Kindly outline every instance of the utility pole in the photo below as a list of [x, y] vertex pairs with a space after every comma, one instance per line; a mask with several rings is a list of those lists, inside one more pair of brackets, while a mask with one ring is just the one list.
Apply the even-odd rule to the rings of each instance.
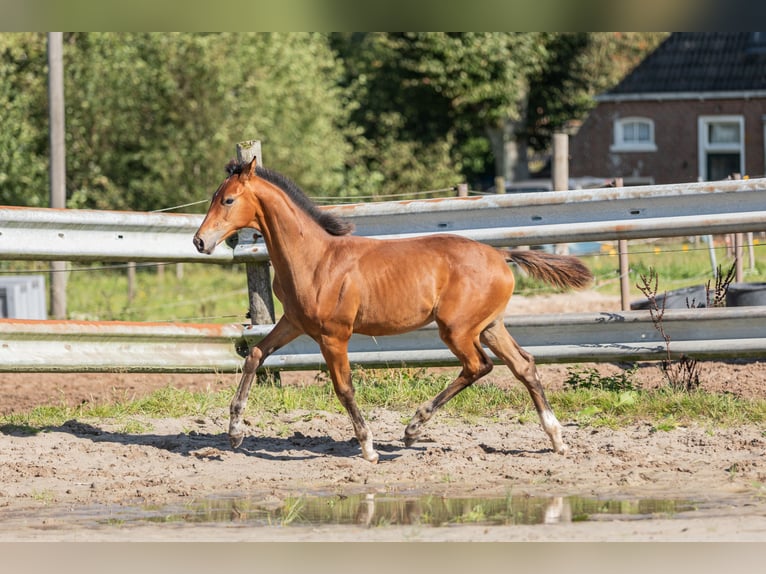
[[[65, 134], [64, 86], [63, 77], [63, 32], [50, 32], [48, 36], [48, 67], [49, 120], [50, 158], [49, 176], [50, 180], [50, 208], [66, 208]], [[66, 293], [67, 275], [67, 261], [52, 261], [50, 265], [51, 274], [50, 293], [50, 313], [54, 319], [66, 319], [67, 311]]]

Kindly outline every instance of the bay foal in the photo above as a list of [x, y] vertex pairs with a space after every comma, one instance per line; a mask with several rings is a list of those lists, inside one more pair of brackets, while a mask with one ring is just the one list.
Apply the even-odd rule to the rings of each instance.
[[378, 459], [371, 433], [355, 401], [347, 349], [352, 332], [373, 336], [390, 335], [410, 331], [435, 321], [442, 339], [463, 367], [456, 379], [434, 398], [420, 405], [405, 430], [404, 441], [408, 447], [418, 439], [423, 424], [452, 397], [491, 371], [492, 364], [482, 345], [492, 350], [527, 388], [555, 452], [566, 453], [561, 427], [546, 398], [533, 358], [516, 343], [504, 326], [503, 314], [514, 287], [514, 276], [507, 263], [514, 262], [531, 275], [561, 287], [583, 288], [593, 278], [587, 268], [575, 257], [547, 254], [540, 251], [501, 250], [458, 236], [443, 234], [407, 239], [382, 240], [351, 235], [352, 225], [318, 208], [288, 179], [253, 162], [228, 165], [229, 174], [214, 194], [208, 212], [193, 239], [198, 252], [211, 254], [217, 245], [243, 227], [258, 229], [267, 246], [274, 272], [273, 291], [283, 305], [284, 313], [271, 332], [249, 351], [237, 391], [231, 403], [229, 435], [233, 448], [240, 446], [244, 436], [243, 413], [256, 369], [275, 351], [305, 332], [320, 345], [337, 397], [348, 412], [365, 460], [375, 463]]

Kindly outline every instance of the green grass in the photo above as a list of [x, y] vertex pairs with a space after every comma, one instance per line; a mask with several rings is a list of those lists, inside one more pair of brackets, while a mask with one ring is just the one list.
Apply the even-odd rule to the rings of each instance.
[[[641, 422], [652, 424], [656, 430], [667, 430], [690, 423], [727, 427], [745, 424], [763, 424], [766, 420], [766, 400], [742, 400], [730, 394], [712, 394], [700, 391], [678, 392], [666, 389], [652, 390], [609, 390], [594, 388], [573, 388], [549, 393], [549, 401], [560, 420], [588, 427], [618, 428]], [[136, 418], [173, 418], [227, 413], [234, 389], [195, 392], [167, 387], [140, 399], [101, 405], [61, 406], [42, 406], [25, 413], [15, 413], [0, 417], [0, 431], [8, 433], [34, 433], [57, 427], [69, 420], [111, 420], [126, 432], [144, 432], [148, 427]], [[404, 369], [381, 371], [356, 371], [357, 401], [364, 412], [380, 408], [402, 413], [402, 419], [407, 420], [421, 403], [440, 392], [451, 379], [419, 370]], [[536, 423], [537, 417], [527, 392], [521, 387], [507, 391], [490, 384], [479, 384], [465, 390], [442, 409], [439, 416], [473, 420], [480, 418]], [[302, 387], [264, 384], [253, 387], [248, 404], [248, 416], [266, 417], [300, 409], [315, 413], [343, 411], [328, 382]]]
[[[630, 297], [636, 299], [644, 298], [636, 286], [642, 274], [646, 275], [651, 266], [658, 272], [660, 293], [690, 286], [704, 284], [709, 280], [714, 287], [714, 274], [707, 244], [698, 238], [697, 242], [685, 241], [675, 237], [661, 240], [643, 241], [629, 241], [628, 248]], [[591, 288], [603, 294], [619, 296], [620, 292], [620, 275], [617, 242], [603, 242], [601, 253], [580, 258], [593, 273], [595, 280]], [[745, 282], [766, 282], [766, 242], [755, 237], [754, 244], [756, 266], [751, 270], [747, 247], [744, 252]], [[535, 295], [551, 293], [557, 291], [553, 287], [517, 272], [516, 294]], [[722, 238], [717, 235], [715, 246], [716, 261], [725, 273], [735, 260], [726, 254], [726, 247], [721, 244]]]
[[[157, 265], [149, 264], [137, 267], [134, 299], [129, 302], [127, 272], [124, 265], [76, 263], [70, 263], [67, 287], [67, 304], [68, 318], [77, 320], [126, 321], [178, 321], [214, 323], [248, 322], [246, 315], [248, 308], [247, 279], [244, 265], [183, 264], [181, 277], [177, 276], [177, 266], [173, 264], [166, 265], [163, 273], [159, 273]], [[48, 269], [47, 262], [0, 262], [0, 271], [22, 273], [45, 273]]]
[[[707, 244], [700, 240], [695, 243], [676, 239], [667, 239], [659, 241], [645, 242], [633, 241], [628, 243], [630, 296], [636, 299], [644, 298], [636, 287], [642, 274], [647, 275], [650, 267], [656, 269], [659, 279], [659, 293], [690, 286], [704, 284], [709, 280], [714, 287], [714, 273], [711, 263]], [[620, 292], [619, 273], [619, 260], [615, 241], [612, 247], [607, 246], [601, 254], [582, 258], [583, 262], [590, 268], [595, 277], [594, 288], [601, 293], [618, 296]], [[766, 243], [755, 238], [755, 269], [750, 269], [749, 260], [746, 247], [743, 262], [746, 282], [766, 282]], [[717, 264], [721, 266], [724, 274], [735, 260], [727, 255], [725, 246], [719, 246], [720, 238], [716, 236], [715, 251]]]

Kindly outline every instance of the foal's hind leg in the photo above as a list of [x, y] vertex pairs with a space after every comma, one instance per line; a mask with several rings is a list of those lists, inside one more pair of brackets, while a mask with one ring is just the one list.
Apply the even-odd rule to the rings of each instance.
[[242, 376], [237, 391], [230, 405], [230, 415], [229, 436], [232, 447], [236, 448], [240, 446], [244, 437], [244, 427], [242, 417], [253, 380], [257, 369], [269, 355], [297, 337], [302, 332], [286, 320], [282, 318], [268, 334], [256, 345], [252, 348], [244, 363]]
[[355, 433], [360, 445], [364, 459], [374, 464], [378, 462], [379, 454], [374, 450], [372, 435], [354, 398], [355, 392], [351, 378], [351, 371], [347, 352], [349, 340], [324, 336], [319, 342], [321, 351], [326, 362], [333, 384], [336, 395], [350, 416]]
[[442, 338], [451, 350], [461, 362], [463, 367], [458, 377], [440, 393], [435, 397], [420, 406], [406, 428], [404, 442], [406, 446], [411, 446], [419, 437], [421, 433], [420, 427], [431, 418], [434, 412], [465, 388], [491, 371], [493, 366], [490, 360], [481, 347], [478, 338], [474, 335], [467, 334], [461, 337], [446, 334], [442, 331]]
[[563, 455], [568, 449], [562, 438], [562, 429], [547, 400], [535, 364], [533, 356], [520, 347], [508, 332], [501, 320], [497, 320], [485, 329], [481, 335], [481, 339], [511, 370], [514, 374], [527, 388], [534, 403], [544, 429], [551, 439], [554, 451]]

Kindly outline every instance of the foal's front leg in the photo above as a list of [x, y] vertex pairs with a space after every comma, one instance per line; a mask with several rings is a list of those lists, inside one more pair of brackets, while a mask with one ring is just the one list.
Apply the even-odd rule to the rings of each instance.
[[250, 390], [257, 369], [268, 356], [297, 337], [301, 332], [288, 321], [283, 316], [271, 331], [256, 345], [252, 348], [244, 363], [242, 376], [238, 388], [230, 405], [230, 417], [229, 434], [230, 442], [233, 448], [238, 448], [244, 440], [244, 432], [243, 415]]
[[351, 371], [347, 352], [348, 346], [348, 340], [326, 337], [321, 338], [320, 347], [328, 368], [333, 384], [336, 395], [350, 416], [355, 433], [360, 445], [364, 459], [374, 464], [378, 462], [379, 454], [374, 450], [372, 435], [354, 399], [355, 392], [351, 378]]

